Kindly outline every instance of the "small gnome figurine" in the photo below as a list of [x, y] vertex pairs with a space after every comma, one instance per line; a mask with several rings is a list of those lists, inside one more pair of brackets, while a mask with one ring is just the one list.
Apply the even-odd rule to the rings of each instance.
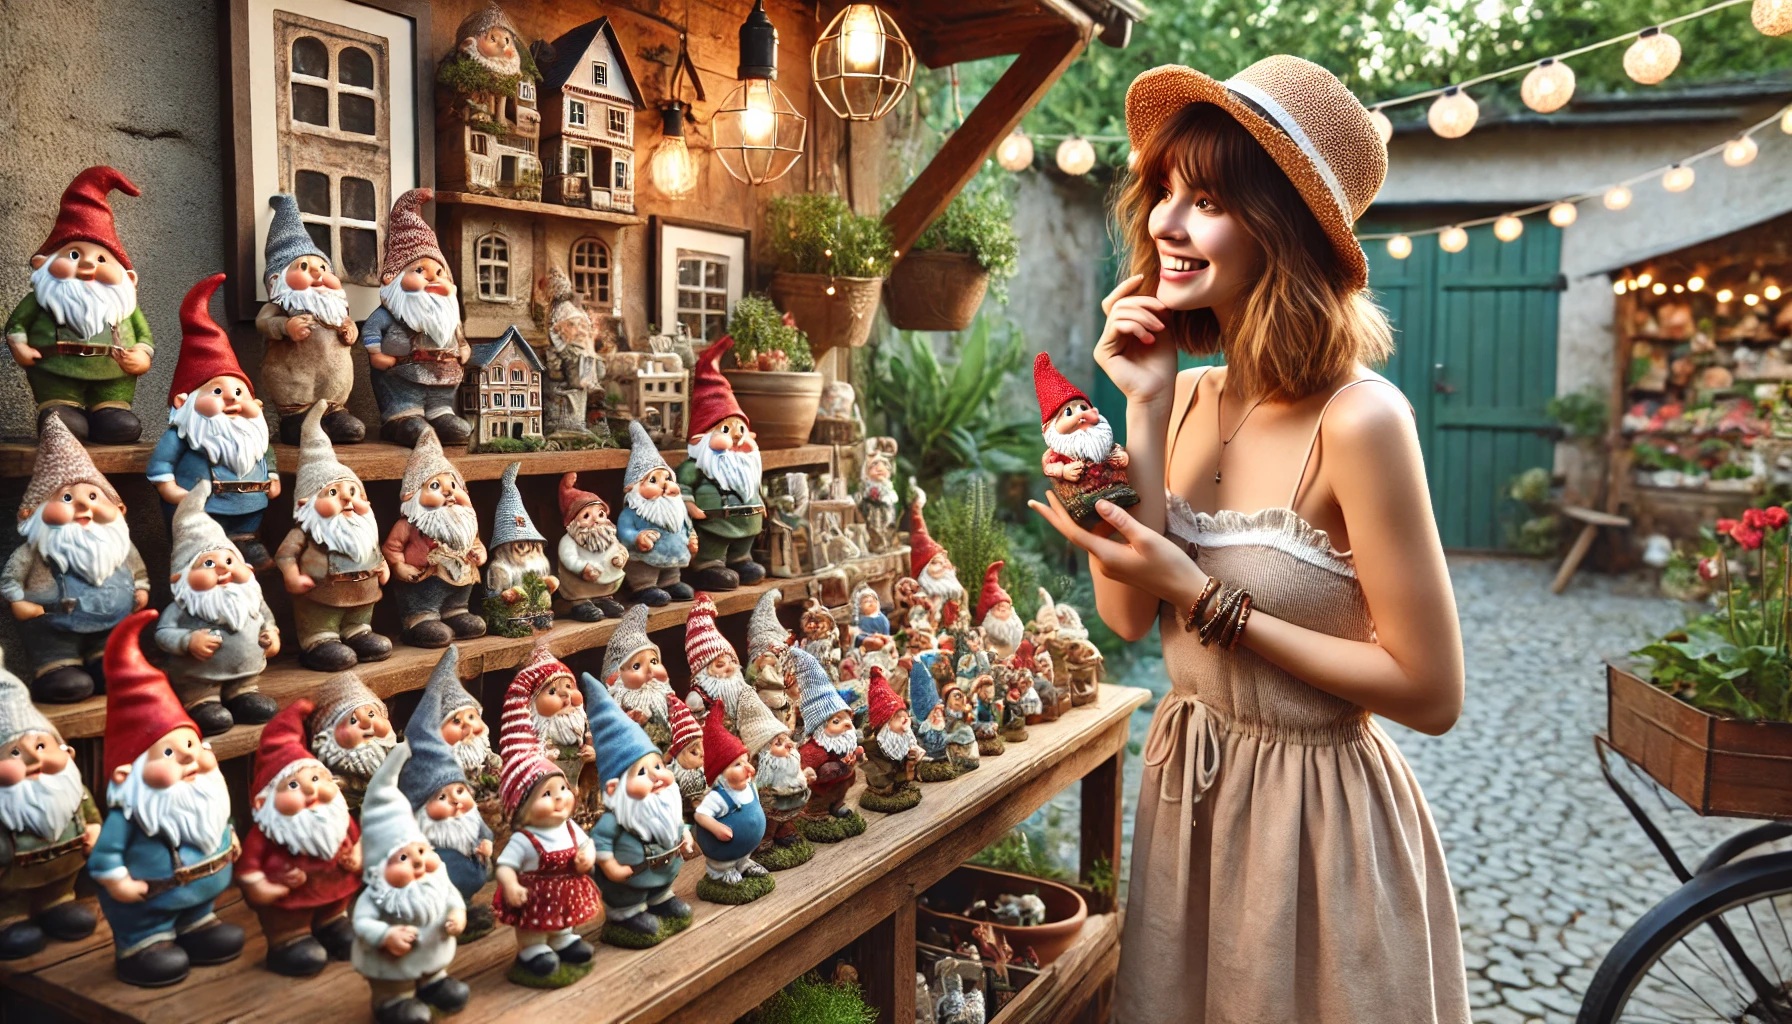
[[162, 435], [147, 462], [147, 478], [161, 496], [164, 514], [171, 516], [175, 507], [199, 481], [209, 481], [211, 495], [204, 508], [257, 571], [272, 566], [272, 559], [259, 537], [262, 518], [271, 498], [279, 497], [281, 487], [262, 406], [237, 360], [227, 334], [209, 317], [209, 301], [226, 276], [217, 273], [193, 286], [181, 305], [182, 341], [169, 394], [169, 427]]
[[174, 516], [170, 584], [174, 599], [158, 623], [154, 640], [169, 655], [168, 674], [175, 691], [204, 736], [220, 735], [237, 723], [256, 724], [268, 722], [279, 709], [275, 700], [259, 692], [259, 676], [280, 646], [278, 627], [249, 563], [206, 510], [211, 484], [202, 479], [186, 494]]
[[860, 805], [869, 810], [893, 814], [919, 805], [922, 791], [917, 781], [918, 764], [925, 752], [912, 727], [910, 711], [890, 686], [881, 667], [873, 666], [870, 671], [867, 726], [871, 742], [865, 749], [864, 771], [866, 786], [860, 797]]
[[979, 673], [974, 679], [964, 681], [970, 686], [973, 711], [973, 729], [980, 757], [1000, 756], [1004, 752], [1004, 743], [1000, 735], [1000, 729], [1003, 718], [1003, 703], [992, 671]]
[[157, 618], [149, 608], [132, 614], [110, 633], [105, 650], [106, 720], [102, 767], [109, 781], [105, 822], [88, 859], [88, 871], [100, 888], [99, 905], [112, 930], [118, 979], [128, 984], [156, 988], [185, 980], [190, 966], [226, 963], [241, 954], [244, 929], [216, 918], [213, 902], [229, 888], [240, 846], [230, 820], [230, 795], [215, 757], [169, 687], [166, 677], [143, 658], [139, 634]]
[[459, 647], [451, 646], [444, 651], [404, 732], [411, 755], [399, 775], [397, 785], [409, 802], [424, 837], [440, 858], [448, 878], [466, 903], [468, 920], [460, 942], [470, 942], [490, 932], [496, 923], [491, 905], [473, 898], [492, 875], [495, 832], [481, 815], [476, 790], [467, 769], [468, 753], [483, 754], [475, 764], [475, 771], [491, 779], [497, 790], [501, 765], [489, 742], [489, 732], [479, 718], [477, 702], [458, 706], [461, 697], [471, 700], [458, 679]]
[[506, 637], [520, 637], [551, 628], [553, 616], [552, 597], [559, 585], [545, 554], [545, 542], [525, 510], [516, 482], [522, 463], [511, 463], [504, 472], [492, 527], [491, 554], [485, 569], [485, 586], [489, 592], [484, 609], [493, 632]]
[[975, 712], [972, 695], [967, 690], [965, 683], [954, 678], [939, 686], [939, 693], [944, 709], [947, 760], [962, 773], [980, 767], [980, 744], [974, 728]]
[[772, 891], [776, 884], [767, 869], [752, 858], [767, 830], [767, 818], [753, 781], [756, 774], [749, 752], [740, 739], [723, 727], [720, 714], [712, 714], [705, 720], [703, 743], [705, 761], [704, 772], [710, 788], [695, 810], [693, 834], [706, 859], [706, 873], [697, 886], [697, 896], [712, 903], [746, 904]]
[[875, 590], [868, 585], [861, 585], [854, 593], [852, 599], [856, 612], [851, 633], [854, 652], [865, 666], [881, 667], [885, 672], [895, 671], [898, 653], [890, 621]]
[[940, 656], [938, 652], [930, 651], [918, 655], [912, 660], [909, 670], [909, 700], [912, 730], [923, 751], [922, 759], [915, 769], [920, 781], [929, 783], [948, 781], [961, 775], [967, 768], [949, 757], [946, 722], [937, 684], [933, 677], [933, 660]]
[[15, 362], [25, 370], [36, 404], [38, 421], [55, 414], [77, 439], [103, 444], [132, 444], [141, 437], [141, 425], [132, 408], [137, 378], [149, 370], [154, 352], [148, 321], [138, 307], [138, 277], [118, 237], [107, 193], [114, 191], [138, 197], [139, 188], [115, 168], [97, 166], [81, 171], [64, 191], [55, 224], [30, 261], [32, 291], [23, 298], [6, 321], [5, 335]]
[[456, 47], [443, 61], [437, 79], [445, 85], [452, 83], [466, 108], [460, 114], [468, 122], [494, 122], [502, 118], [505, 108], [504, 100], [517, 98], [522, 83], [539, 81], [541, 76], [532, 58], [525, 62], [526, 47], [510, 18], [495, 2], [476, 9], [463, 20], [455, 33]]
[[361, 812], [364, 888], [353, 909], [354, 938], [350, 962], [369, 981], [375, 1024], [429, 1024], [435, 1013], [453, 1014], [464, 1008], [470, 995], [467, 984], [447, 974], [467, 922], [467, 908], [443, 867], [442, 859], [426, 840], [397, 781], [412, 753], [408, 743], [397, 746], [368, 784], [366, 803]]
[[420, 208], [434, 197], [431, 189], [423, 188], [408, 190], [395, 201], [388, 221], [387, 245], [382, 266], [381, 306], [363, 323], [361, 337], [371, 367], [374, 390], [382, 416], [381, 438], [408, 448], [416, 443], [425, 425], [432, 426], [444, 446], [464, 445], [470, 437], [471, 427], [454, 413], [455, 395], [463, 379], [463, 366], [472, 354], [462, 327], [455, 286], [433, 229], [421, 218]]
[[693, 909], [671, 892], [684, 861], [699, 854], [684, 820], [675, 778], [644, 731], [624, 714], [596, 679], [587, 673], [580, 678], [593, 744], [597, 752], [596, 771], [603, 787], [608, 810], [591, 833], [596, 847], [597, 869], [594, 873], [607, 919], [601, 937], [606, 943], [631, 948], [647, 948], [688, 927]]
[[479, 537], [479, 525], [464, 478], [447, 458], [432, 428], [423, 428], [411, 452], [400, 487], [401, 515], [388, 533], [381, 552], [397, 580], [402, 609], [403, 640], [414, 647], [435, 648], [485, 635], [486, 620], [468, 610], [472, 590], [488, 552]]
[[1030, 668], [1034, 688], [1040, 699], [1040, 721], [1054, 721], [1070, 710], [1073, 704], [1068, 687], [1058, 687], [1055, 682], [1055, 670], [1049, 650], [1032, 648], [1033, 640], [1024, 640], [1021, 648], [1017, 650], [1015, 660], [1020, 666]]
[[311, 700], [301, 698], [281, 711], [263, 730], [255, 756], [252, 807], [253, 824], [235, 868], [235, 881], [259, 919], [267, 944], [267, 969], [291, 977], [310, 977], [322, 971], [332, 959], [347, 960], [354, 935], [348, 916], [351, 901], [360, 888], [361, 858], [360, 833], [330, 772], [312, 753], [306, 743], [305, 717], [314, 709]]
[[101, 831], [101, 816], [75, 764], [73, 752], [56, 729], [31, 702], [25, 685], [0, 665], [0, 846], [7, 854], [0, 868], [0, 961], [21, 959], [43, 951], [49, 939], [70, 943], [88, 937], [98, 924], [91, 906], [74, 901], [75, 883]]
[[751, 549], [762, 528], [765, 508], [761, 499], [762, 461], [749, 421], [735, 399], [730, 385], [719, 369], [719, 360], [733, 345], [733, 339], [725, 334], [699, 355], [691, 380], [689, 457], [677, 474], [688, 512], [696, 528], [699, 546], [685, 576], [692, 586], [707, 591], [728, 591], [759, 582], [765, 575], [765, 568], [752, 560]]
[[861, 472], [860, 487], [855, 497], [867, 530], [868, 541], [871, 552], [881, 554], [894, 550], [897, 545], [897, 527], [899, 516], [898, 493], [892, 481], [893, 465], [891, 455], [884, 450], [873, 447], [874, 440], [867, 439], [867, 453]]
[[[1028, 737], [1025, 706], [1026, 694], [1032, 691], [1031, 673], [1012, 668], [1007, 662], [997, 663], [993, 670], [993, 680], [995, 691], [1000, 697], [1000, 718], [999, 737], [1005, 744], [1025, 741]], [[1037, 704], [1036, 693], [1032, 703]]]
[[536, 298], [546, 300], [539, 315], [550, 342], [542, 355], [548, 386], [545, 422], [550, 438], [566, 437], [582, 440], [590, 438], [589, 423], [593, 396], [602, 400], [606, 368], [598, 349], [599, 327], [580, 304], [565, 271], [556, 266], [536, 283]]
[[808, 737], [799, 749], [803, 766], [816, 774], [810, 781], [811, 796], [797, 827], [812, 842], [832, 843], [864, 833], [865, 821], [845, 801], [864, 755], [850, 709], [838, 694], [818, 661], [804, 649], [792, 648], [790, 666], [800, 681], [802, 723]]
[[614, 598], [623, 585], [630, 555], [609, 515], [609, 507], [597, 494], [577, 488], [577, 474], [568, 472], [560, 478], [558, 496], [565, 532], [558, 545], [560, 587], [554, 594], [554, 612], [586, 623], [623, 615], [623, 605]]
[[630, 552], [625, 575], [628, 600], [656, 608], [674, 600], [690, 600], [694, 588], [680, 580], [680, 573], [699, 549], [699, 542], [678, 483], [644, 427], [637, 421], [630, 421], [631, 453], [624, 475], [624, 509], [616, 519], [618, 537]]
[[936, 634], [956, 627], [967, 595], [957, 576], [956, 568], [945, 548], [932, 538], [928, 532], [924, 516], [925, 495], [917, 489], [912, 511], [910, 536], [911, 558], [911, 576], [919, 582], [920, 593], [938, 607], [933, 624]]
[[708, 594], [700, 592], [696, 596], [686, 623], [685, 652], [692, 679], [692, 693], [702, 693], [706, 706], [721, 711], [727, 731], [735, 732], [739, 701], [751, 689], [746, 682], [738, 656], [716, 625], [716, 606]]
[[0, 597], [7, 599], [33, 670], [30, 691], [35, 702], [50, 704], [76, 703], [93, 694], [109, 632], [129, 615], [144, 608], [149, 596], [149, 578], [124, 518], [125, 504], [60, 418], [41, 420], [35, 468], [19, 508], [19, 532], [23, 539], [0, 572]]
[[803, 766], [800, 751], [788, 725], [778, 719], [758, 699], [743, 697], [739, 714], [740, 737], [757, 770], [756, 783], [767, 821], [766, 834], [754, 859], [772, 871], [787, 869], [807, 862], [814, 855], [814, 848], [797, 830], [796, 821], [810, 798], [809, 783], [815, 772]]
[[667, 697], [671, 692], [659, 646], [650, 639], [647, 632], [648, 608], [637, 604], [627, 611], [608, 643], [602, 672], [605, 684], [611, 697], [625, 714], [646, 732], [657, 748], [664, 750], [673, 741]]
[[295, 485], [293, 525], [274, 557], [292, 602], [303, 666], [318, 671], [341, 671], [362, 662], [384, 661], [392, 651], [391, 641], [371, 628], [373, 608], [390, 576], [390, 568], [382, 556], [378, 528], [363, 485], [355, 472], [336, 460], [334, 449], [319, 425], [326, 406], [320, 401], [305, 417]]
[[1011, 658], [1025, 636], [1024, 623], [1015, 611], [1011, 597], [999, 582], [999, 575], [1006, 562], [996, 560], [987, 568], [976, 608], [977, 623], [983, 632], [987, 648], [994, 658], [1004, 660]]
[[[602, 790], [594, 775], [595, 752], [591, 745], [583, 696], [573, 671], [553, 656], [545, 638], [539, 639], [527, 662], [517, 673], [505, 694], [501, 718], [506, 724], [515, 718], [526, 722], [542, 741], [546, 755], [575, 783], [580, 799], [573, 819], [589, 832], [602, 813]], [[493, 825], [501, 834], [508, 826], [506, 821], [503, 828]]]
[[[709, 781], [704, 774], [704, 754], [703, 727], [685, 702], [675, 695], [665, 697], [671, 724], [671, 741], [665, 749], [665, 756], [670, 759], [682, 800], [685, 820], [690, 821], [697, 805], [707, 792]], [[694, 703], [702, 704], [701, 694], [693, 693], [692, 698]]]
[[748, 651], [747, 680], [763, 703], [786, 728], [794, 727], [795, 707], [786, 690], [785, 655], [790, 643], [790, 632], [778, 619], [778, 606], [783, 596], [781, 589], [773, 588], [761, 595], [750, 618], [747, 631]]
[[365, 439], [365, 424], [345, 408], [355, 383], [351, 350], [358, 338], [358, 329], [350, 313], [346, 291], [328, 256], [313, 241], [302, 220], [295, 196], [281, 192], [267, 199], [273, 213], [263, 251], [268, 299], [256, 316], [256, 328], [266, 341], [260, 383], [280, 416], [279, 426], [282, 443], [299, 445], [301, 424], [308, 410], [320, 400], [327, 406], [320, 427], [333, 444], [355, 444]]
[[1035, 387], [1041, 410], [1042, 435], [1048, 450], [1042, 455], [1042, 469], [1067, 513], [1085, 530], [1102, 522], [1095, 503], [1106, 499], [1122, 509], [1138, 504], [1140, 498], [1128, 482], [1126, 470], [1130, 459], [1124, 448], [1114, 442], [1112, 427], [1084, 393], [1058, 372], [1045, 352], [1036, 355], [1034, 366]]
[[386, 706], [354, 672], [343, 672], [327, 680], [317, 691], [315, 710], [307, 717], [306, 726], [315, 756], [333, 773], [351, 812], [359, 810], [369, 779], [389, 755], [397, 740]]
[[503, 806], [513, 831], [499, 856], [496, 869], [498, 884], [491, 903], [499, 921], [516, 929], [517, 954], [507, 976], [515, 983], [537, 988], [560, 988], [588, 974], [594, 948], [573, 930], [598, 914], [600, 896], [590, 875], [597, 851], [589, 835], [571, 819], [577, 802], [571, 783], [545, 752], [538, 738], [524, 721], [507, 722], [501, 741], [503, 764]]
[[[424, 692], [439, 698], [440, 709], [436, 731], [463, 773], [480, 812], [495, 831], [493, 819], [502, 820], [499, 791], [501, 763], [492, 741], [492, 731], [484, 720], [481, 702], [466, 690], [458, 675], [458, 651], [452, 660], [445, 651]], [[420, 760], [425, 756], [421, 744], [413, 743], [414, 756]], [[407, 726], [406, 737], [415, 740]], [[412, 722], [422, 721], [413, 713]]]

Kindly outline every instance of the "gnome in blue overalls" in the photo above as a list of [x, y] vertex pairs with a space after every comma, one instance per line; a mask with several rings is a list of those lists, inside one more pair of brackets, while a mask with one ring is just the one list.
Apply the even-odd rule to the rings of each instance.
[[[487, 934], [496, 924], [490, 903], [473, 899], [492, 875], [494, 833], [481, 816], [474, 791], [458, 753], [461, 743], [451, 745], [444, 736], [445, 720], [454, 713], [446, 703], [465, 694], [458, 677], [459, 647], [449, 646], [437, 663], [423, 696], [404, 729], [411, 755], [398, 776], [398, 787], [409, 802], [426, 841], [435, 849], [449, 878], [466, 903], [469, 919], [459, 941], [468, 942]], [[482, 746], [487, 755], [492, 754], [488, 738], [483, 745], [477, 740], [487, 735], [482, 723], [473, 751]]]
[[771, 892], [776, 882], [768, 871], [752, 859], [766, 832], [767, 818], [753, 781], [757, 773], [745, 744], [726, 728], [723, 714], [713, 713], [704, 718], [704, 772], [711, 788], [694, 810], [696, 842], [706, 858], [706, 875], [697, 885], [697, 896], [711, 902], [742, 905]]

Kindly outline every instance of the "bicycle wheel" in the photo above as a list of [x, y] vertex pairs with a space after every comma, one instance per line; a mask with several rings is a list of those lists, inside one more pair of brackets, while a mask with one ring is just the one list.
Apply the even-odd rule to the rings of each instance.
[[1607, 954], [1588, 989], [1578, 1019], [1579, 1024], [1792, 1024], [1792, 852], [1746, 857], [1698, 876], [1646, 913]]
[[1695, 870], [1695, 874], [1703, 874], [1723, 865], [1747, 856], [1758, 856], [1781, 852], [1792, 851], [1792, 823], [1771, 822], [1755, 826], [1729, 837], [1715, 845], [1703, 861]]

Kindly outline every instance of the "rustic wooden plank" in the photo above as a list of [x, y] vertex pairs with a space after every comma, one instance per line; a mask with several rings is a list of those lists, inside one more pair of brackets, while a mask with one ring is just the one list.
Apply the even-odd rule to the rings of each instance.
[[915, 894], [911, 892], [907, 898], [899, 901], [894, 912], [864, 933], [853, 946], [851, 954], [866, 1002], [879, 1010], [879, 1024], [911, 1024], [914, 1020], [914, 990], [916, 929]]
[[[1081, 877], [1091, 878], [1091, 869], [1098, 860], [1105, 861], [1109, 873], [1118, 872], [1121, 861], [1125, 747], [1123, 745], [1111, 759], [1098, 766], [1082, 779], [1080, 808], [1081, 826], [1079, 848]], [[1107, 896], [1111, 898], [1116, 894], [1109, 892]]]
[[1043, 1024], [1074, 1019], [1087, 1003], [1112, 981], [1118, 965], [1120, 927], [1117, 913], [1089, 916], [1075, 943], [1051, 964], [1046, 966], [1035, 980], [1024, 988], [991, 1020], [990, 1024]]
[[585, 208], [556, 204], [526, 201], [476, 193], [437, 191], [434, 200], [443, 204], [488, 207], [540, 217], [556, 217], [573, 220], [594, 221], [618, 225], [633, 226], [644, 223], [644, 218], [634, 214], [628, 214], [606, 209]]
[[[86, 938], [75, 942], [63, 942], [51, 941], [43, 951], [30, 957], [8, 961], [0, 961], [0, 979], [12, 975], [36, 972], [87, 954], [96, 949], [111, 949], [112, 935], [106, 920], [101, 916], [95, 932]], [[241, 897], [238, 890], [232, 888], [219, 898], [216, 905], [221, 909], [239, 901]], [[97, 900], [91, 896], [77, 901], [91, 907], [98, 913]]]

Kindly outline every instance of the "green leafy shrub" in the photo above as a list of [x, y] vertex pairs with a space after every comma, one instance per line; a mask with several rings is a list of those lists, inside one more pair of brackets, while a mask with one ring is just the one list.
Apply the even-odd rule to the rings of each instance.
[[542, 451], [546, 446], [545, 438], [538, 436], [527, 436], [520, 438], [503, 436], [480, 441], [477, 449], [483, 453], [524, 453]]
[[813, 971], [799, 978], [762, 1003], [749, 1017], [753, 1024], [875, 1024], [879, 1016], [878, 1011], [867, 1004], [858, 985], [839, 985], [824, 981]]
[[1568, 439], [1597, 439], [1605, 432], [1611, 418], [1607, 398], [1599, 388], [1588, 386], [1575, 392], [1550, 398], [1545, 407], [1546, 415], [1557, 421]]
[[879, 217], [856, 214], [843, 198], [833, 194], [807, 193], [772, 198], [766, 212], [768, 243], [779, 270], [790, 273], [824, 274], [844, 277], [881, 278], [888, 274], [893, 246], [889, 229]]
[[767, 296], [747, 295], [739, 299], [729, 319], [727, 332], [735, 340], [731, 355], [736, 366], [754, 368], [760, 354], [781, 351], [788, 357], [790, 371], [806, 372], [813, 370], [814, 364], [806, 333], [797, 327], [784, 321], [784, 316]]
[[999, 301], [1007, 301], [1006, 284], [1018, 271], [1018, 242], [1013, 226], [1014, 209], [1008, 197], [993, 184], [974, 191], [969, 189], [960, 192], [947, 207], [923, 232], [913, 247], [913, 251], [942, 251], [971, 255], [989, 275], [991, 291]]

